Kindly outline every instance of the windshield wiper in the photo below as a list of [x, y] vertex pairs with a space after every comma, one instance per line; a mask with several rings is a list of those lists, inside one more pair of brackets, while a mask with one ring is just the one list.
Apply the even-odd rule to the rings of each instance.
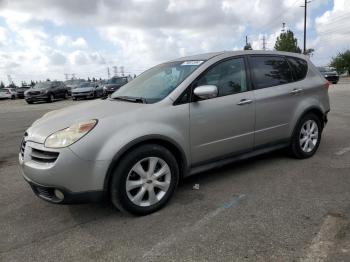
[[146, 100], [145, 99], [141, 97], [137, 97], [123, 96], [116, 96], [118, 97], [114, 97], [111, 99], [118, 100], [132, 102], [136, 103], [140, 103], [147, 104]]

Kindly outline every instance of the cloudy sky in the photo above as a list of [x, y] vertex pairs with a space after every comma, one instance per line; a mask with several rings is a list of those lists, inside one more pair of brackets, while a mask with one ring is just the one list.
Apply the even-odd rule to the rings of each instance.
[[[262, 49], [262, 36], [266, 36], [268, 49], [273, 49], [276, 36], [280, 33], [282, 22], [285, 22], [288, 28], [294, 31], [302, 48], [303, 18], [302, 0], [159, 0], [21, 0], [0, 0], [0, 80], [7, 82], [7, 75], [10, 74], [15, 82], [19, 83], [23, 80], [38, 80], [47, 78], [63, 80], [66, 72], [81, 77], [93, 76], [107, 78], [107, 66], [113, 72], [112, 66], [123, 66], [126, 73], [138, 74], [149, 67], [161, 62], [181, 56], [213, 51], [243, 49], [246, 34], [254, 49]], [[309, 4], [308, 35], [308, 48], [316, 48], [312, 59], [316, 65], [326, 65], [332, 56], [350, 47], [350, 8], [349, 1], [341, 0], [314, 0]]]

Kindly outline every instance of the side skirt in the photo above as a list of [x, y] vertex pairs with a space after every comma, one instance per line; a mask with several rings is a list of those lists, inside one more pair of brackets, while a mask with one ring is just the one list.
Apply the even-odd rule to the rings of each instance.
[[285, 148], [289, 145], [289, 141], [284, 141], [277, 144], [269, 145], [262, 146], [252, 151], [241, 153], [236, 154], [217, 159], [214, 159], [197, 164], [196, 164], [191, 167], [189, 172], [188, 172], [186, 177], [189, 176], [203, 172], [211, 169], [218, 168], [219, 168], [228, 164], [236, 162], [257, 156], [259, 155], [268, 153], [276, 150]]

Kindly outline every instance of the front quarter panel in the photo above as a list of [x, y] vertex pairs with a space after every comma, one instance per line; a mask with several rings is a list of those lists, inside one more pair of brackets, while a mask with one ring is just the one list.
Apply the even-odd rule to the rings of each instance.
[[141, 138], [164, 138], [177, 144], [184, 153], [187, 161], [189, 163], [190, 154], [189, 153], [189, 104], [174, 106], [169, 103], [156, 103], [158, 104], [149, 105], [142, 111], [133, 112], [122, 116], [114, 117], [113, 116], [100, 119], [98, 124], [94, 130], [85, 137], [71, 146], [72, 151], [84, 160], [99, 161], [112, 160], [117, 155], [119, 151]]

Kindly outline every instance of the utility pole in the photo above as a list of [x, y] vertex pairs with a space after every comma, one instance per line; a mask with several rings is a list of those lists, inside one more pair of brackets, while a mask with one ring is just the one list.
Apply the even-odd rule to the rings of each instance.
[[114, 76], [118, 76], [118, 67], [117, 66], [113, 66]]
[[109, 67], [107, 67], [107, 71], [108, 79], [110, 79], [110, 71]]
[[246, 34], [246, 47], [248, 43], [248, 36]]
[[120, 69], [121, 75], [124, 76], [124, 66], [121, 66]]
[[13, 84], [13, 82], [12, 78], [10, 74], [7, 75], [7, 76], [9, 84], [9, 85]]
[[266, 50], [266, 39], [264, 34], [263, 36], [263, 40], [262, 38], [263, 44], [263, 50]]
[[284, 21], [282, 24], [282, 30], [281, 30], [283, 34], [285, 31], [285, 27], [286, 23]]
[[303, 7], [304, 7], [304, 40], [303, 53], [306, 54], [306, 31], [307, 15], [307, 7], [308, 3], [312, 2], [310, 1], [304, 0], [304, 6], [300, 6]]

